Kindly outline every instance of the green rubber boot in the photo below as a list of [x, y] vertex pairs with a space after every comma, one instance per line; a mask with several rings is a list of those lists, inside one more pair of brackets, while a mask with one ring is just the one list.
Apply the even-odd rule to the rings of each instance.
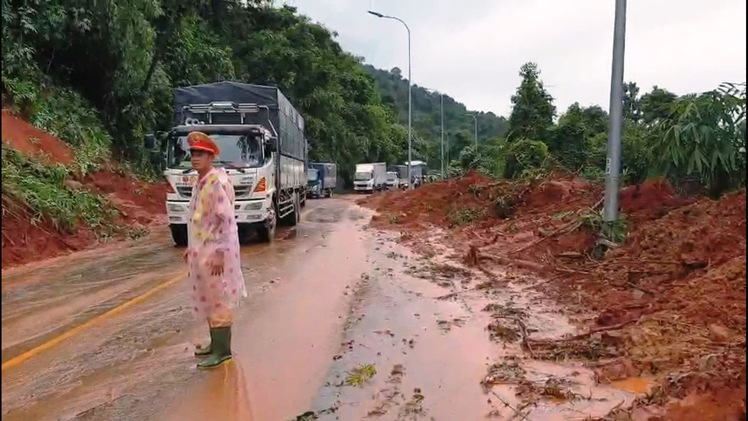
[[227, 327], [211, 328], [211, 347], [210, 345], [211, 352], [207, 358], [197, 364], [197, 367], [201, 369], [208, 369], [217, 367], [232, 358], [231, 349], [231, 326], [225, 326]]

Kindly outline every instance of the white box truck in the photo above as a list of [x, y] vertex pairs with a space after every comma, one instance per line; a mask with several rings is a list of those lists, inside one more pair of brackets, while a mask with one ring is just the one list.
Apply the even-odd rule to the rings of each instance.
[[354, 177], [354, 190], [358, 192], [366, 192], [371, 193], [382, 190], [386, 185], [387, 180], [386, 163], [362, 163], [356, 165]]

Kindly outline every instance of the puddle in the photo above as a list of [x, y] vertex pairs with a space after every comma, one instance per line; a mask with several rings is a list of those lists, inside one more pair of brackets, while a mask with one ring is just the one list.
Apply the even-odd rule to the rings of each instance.
[[625, 379], [611, 382], [611, 386], [617, 389], [640, 395], [644, 395], [650, 392], [652, 388], [656, 385], [656, 381], [654, 379], [643, 377], [633, 377]]

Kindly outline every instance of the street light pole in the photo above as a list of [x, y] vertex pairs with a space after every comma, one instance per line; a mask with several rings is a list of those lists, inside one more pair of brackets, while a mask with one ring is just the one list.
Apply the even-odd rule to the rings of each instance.
[[411, 77], [411, 33], [407, 24], [399, 18], [382, 14], [374, 11], [368, 11], [368, 13], [379, 18], [395, 20], [401, 23], [406, 29], [408, 37], [408, 161], [407, 165], [408, 173], [408, 189], [413, 189], [412, 170], [411, 172], [412, 162], [412, 99], [411, 84], [412, 86]]
[[445, 177], [445, 160], [444, 162], [445, 157], [444, 128], [444, 94], [440, 92], [440, 105], [441, 127], [441, 178], [444, 179]]
[[444, 94], [438, 91], [435, 91], [427, 88], [423, 88], [432, 93], [436, 93], [440, 95], [440, 134], [441, 138], [440, 147], [441, 176], [443, 180], [445, 177], [445, 144], [444, 121]]
[[622, 128], [624, 63], [625, 49], [626, 0], [615, 0], [615, 17], [610, 98], [610, 127], [607, 148], [606, 173], [603, 218], [605, 222], [612, 222], [618, 219], [618, 195], [621, 158], [621, 136]]
[[476, 113], [467, 113], [464, 115], [468, 115], [472, 117], [474, 121], [474, 137], [476, 153], [477, 153], [478, 147], [478, 126]]

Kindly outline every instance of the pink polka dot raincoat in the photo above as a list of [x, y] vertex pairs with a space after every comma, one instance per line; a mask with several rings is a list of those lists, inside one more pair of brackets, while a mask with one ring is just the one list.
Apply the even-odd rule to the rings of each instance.
[[[236, 307], [247, 294], [240, 262], [238, 233], [234, 210], [234, 192], [233, 187], [224, 170], [214, 168], [193, 186], [190, 208], [191, 217], [188, 226], [188, 277], [192, 287], [193, 309], [196, 317], [203, 319], [209, 317], [212, 313]], [[210, 258], [216, 250], [224, 250], [224, 275], [211, 275]]]

